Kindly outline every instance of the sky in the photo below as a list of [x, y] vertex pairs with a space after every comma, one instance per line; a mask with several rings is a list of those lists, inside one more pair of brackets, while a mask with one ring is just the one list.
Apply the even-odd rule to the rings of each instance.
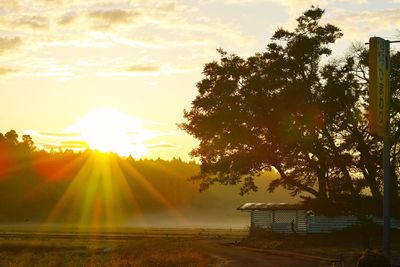
[[279, 27], [293, 29], [298, 16], [313, 4], [327, 10], [322, 22], [334, 24], [342, 29], [344, 36], [334, 47], [334, 56], [340, 56], [355, 42], [367, 43], [369, 36], [379, 36], [391, 40], [400, 39], [400, 0], [207, 0], [131, 0], [32, 0], [0, 0], [0, 132], [4, 133], [13, 128], [20, 134], [30, 134], [39, 149], [62, 148], [79, 149], [86, 146], [104, 151], [113, 150], [123, 155], [131, 154], [135, 157], [170, 159], [177, 156], [188, 161], [190, 151], [198, 142], [177, 127], [177, 123], [184, 122], [183, 109], [190, 109], [191, 102], [197, 94], [196, 83], [202, 79], [202, 66], [206, 63], [218, 59], [217, 47], [246, 57], [264, 49], [273, 33]]

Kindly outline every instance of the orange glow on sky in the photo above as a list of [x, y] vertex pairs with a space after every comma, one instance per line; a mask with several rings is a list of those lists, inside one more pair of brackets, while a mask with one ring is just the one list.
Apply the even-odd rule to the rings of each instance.
[[[163, 0], [129, 1], [89, 0], [85, 1], [65, 0], [44, 1], [14, 0], [0, 0], [0, 133], [14, 129], [21, 135], [26, 133], [31, 134], [38, 149], [73, 149], [80, 150], [86, 146], [103, 151], [113, 151], [123, 155], [130, 153], [135, 157], [161, 158], [168, 159], [179, 157], [188, 160], [191, 149], [197, 146], [197, 140], [177, 128], [177, 123], [183, 122], [183, 110], [188, 109], [197, 93], [196, 83], [202, 79], [202, 69], [204, 64], [218, 59], [217, 47], [245, 58], [263, 50], [277, 28], [293, 29], [297, 17], [313, 4], [326, 10], [324, 22], [334, 24], [343, 30], [344, 36], [333, 48], [335, 54], [341, 54], [355, 42], [365, 43], [371, 35], [388, 38], [399, 35], [393, 25], [400, 25], [400, 9], [399, 0], [354, 0], [327, 1], [317, 0], [280, 1], [276, 0], [206, 0], [201, 1]], [[139, 126], [148, 131], [142, 136], [131, 134], [138, 129], [129, 129], [138, 125], [125, 122], [126, 116], [153, 123]], [[116, 111], [105, 114], [95, 113], [103, 107], [112, 107]], [[65, 132], [72, 125], [76, 125], [76, 133]], [[87, 120], [79, 125], [79, 120]]]

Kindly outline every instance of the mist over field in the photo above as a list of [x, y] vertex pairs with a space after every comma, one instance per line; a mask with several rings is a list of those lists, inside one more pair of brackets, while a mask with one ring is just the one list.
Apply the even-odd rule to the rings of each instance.
[[[240, 196], [240, 185], [214, 185], [205, 191], [199, 192], [199, 184], [189, 179], [199, 173], [199, 166], [194, 162], [185, 162], [179, 159], [167, 160], [136, 160], [132, 158], [122, 158], [114, 154], [106, 154], [88, 151], [81, 153], [57, 153], [18, 151], [9, 160], [9, 165], [2, 173], [0, 181], [0, 202], [8, 204], [0, 206], [0, 223], [4, 224], [25, 225], [46, 224], [76, 225], [166, 227], [209, 227], [240, 228], [249, 226], [249, 214], [238, 211], [237, 207], [246, 202], [295, 202], [297, 198], [291, 198], [287, 192], [279, 189], [272, 193], [265, 191], [270, 180], [277, 176], [272, 172], [256, 178], [259, 191]], [[15, 164], [24, 167], [13, 168]]]

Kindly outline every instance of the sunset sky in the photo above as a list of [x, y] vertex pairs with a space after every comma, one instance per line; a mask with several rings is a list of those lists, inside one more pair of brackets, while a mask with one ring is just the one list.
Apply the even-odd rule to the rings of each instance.
[[[335, 54], [339, 56], [354, 42], [366, 42], [370, 36], [378, 36], [392, 40], [400, 38], [400, 0], [339, 0], [333, 1], [285, 0], [194, 0], [189, 1], [169, 0], [107, 0], [36, 0], [32, 1], [0, 0], [0, 133], [14, 128], [19, 134], [30, 133], [38, 147], [82, 148], [86, 145], [103, 150], [114, 150], [123, 155], [131, 154], [136, 157], [162, 158], [169, 159], [174, 156], [189, 159], [188, 153], [196, 144], [195, 140], [177, 128], [176, 124], [183, 121], [183, 110], [188, 109], [197, 92], [196, 83], [202, 79], [201, 71], [204, 64], [218, 58], [217, 47], [244, 57], [263, 50], [274, 31], [281, 26], [292, 30], [298, 15], [313, 4], [326, 9], [324, 21], [337, 25], [343, 30], [344, 36], [335, 47]], [[120, 140], [118, 144], [104, 145], [107, 138]]]

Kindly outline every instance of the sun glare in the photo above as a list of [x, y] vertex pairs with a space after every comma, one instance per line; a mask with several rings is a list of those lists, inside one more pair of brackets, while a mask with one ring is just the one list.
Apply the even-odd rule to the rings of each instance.
[[142, 138], [138, 138], [139, 136], [143, 137], [148, 135], [141, 125], [141, 121], [111, 108], [103, 108], [90, 112], [78, 120], [77, 124], [70, 128], [70, 130], [77, 131], [81, 134], [82, 139], [87, 143], [90, 148], [104, 152], [114, 152], [120, 155], [125, 156], [131, 155], [136, 158], [139, 158], [147, 153], [147, 150]]

